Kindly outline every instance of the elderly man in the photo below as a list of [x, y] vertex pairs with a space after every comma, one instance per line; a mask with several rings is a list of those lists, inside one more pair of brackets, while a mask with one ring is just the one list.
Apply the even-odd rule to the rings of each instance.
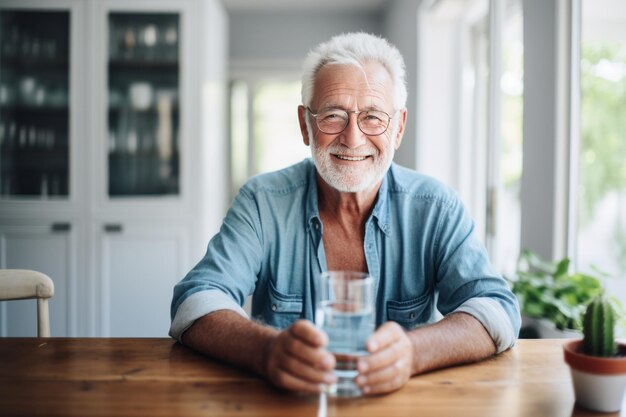
[[[315, 279], [325, 270], [367, 271], [375, 280], [377, 329], [367, 342], [368, 356], [358, 358], [356, 381], [365, 394], [385, 393], [401, 388], [411, 376], [444, 366], [480, 360], [514, 346], [520, 323], [518, 305], [506, 283], [490, 266], [484, 248], [473, 234], [473, 223], [455, 194], [437, 181], [391, 163], [395, 152], [401, 142], [407, 118], [404, 62], [398, 50], [383, 39], [362, 33], [340, 35], [312, 50], [305, 62], [299, 120], [304, 143], [311, 146], [312, 160], [307, 160], [277, 172], [258, 176], [243, 186], [227, 214], [219, 233], [210, 241], [205, 258], [174, 288], [171, 335], [186, 345], [210, 356], [256, 372], [279, 387], [294, 391], [319, 392], [321, 384], [334, 382], [334, 356], [326, 350], [327, 336], [313, 324]], [[252, 321], [241, 307], [252, 293]]]

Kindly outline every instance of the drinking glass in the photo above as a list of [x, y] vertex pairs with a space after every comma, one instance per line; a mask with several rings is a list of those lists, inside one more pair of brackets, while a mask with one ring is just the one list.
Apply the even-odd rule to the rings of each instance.
[[374, 330], [375, 322], [373, 278], [366, 273], [347, 271], [327, 271], [320, 274], [315, 319], [316, 325], [322, 329], [328, 336], [329, 341], [328, 350], [335, 355], [336, 363], [334, 372], [337, 377], [337, 383], [327, 385], [323, 388], [329, 395], [337, 397], [357, 397], [363, 395], [355, 380], [358, 373], [356, 367], [358, 358], [368, 354], [365, 343]]

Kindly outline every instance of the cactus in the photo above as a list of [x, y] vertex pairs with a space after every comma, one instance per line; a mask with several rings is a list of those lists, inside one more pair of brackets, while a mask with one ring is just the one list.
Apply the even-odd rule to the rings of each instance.
[[583, 321], [583, 349], [584, 353], [594, 356], [607, 357], [615, 356], [617, 353], [617, 346], [614, 338], [615, 312], [607, 299], [601, 294], [593, 299], [587, 307]]

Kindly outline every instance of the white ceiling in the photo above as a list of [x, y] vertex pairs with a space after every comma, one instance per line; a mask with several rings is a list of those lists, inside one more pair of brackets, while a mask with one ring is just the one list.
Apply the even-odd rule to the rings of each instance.
[[370, 11], [381, 10], [389, 0], [221, 0], [228, 11], [304, 11], [317, 10], [322, 11], [341, 10], [345, 11], [349, 10]]

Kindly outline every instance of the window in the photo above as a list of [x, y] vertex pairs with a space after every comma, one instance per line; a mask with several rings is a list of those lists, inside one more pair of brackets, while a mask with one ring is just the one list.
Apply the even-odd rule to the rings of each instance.
[[[514, 273], [520, 248], [527, 247], [548, 259], [572, 258], [574, 270], [613, 278], [604, 280], [608, 293], [626, 303], [626, 4], [623, 0], [578, 0], [570, 2], [525, 2], [521, 0], [474, 0], [460, 3], [450, 0], [426, 3], [421, 13], [419, 137], [420, 163], [417, 169], [436, 177], [456, 188], [476, 221], [476, 233], [484, 241], [493, 264], [507, 277]], [[578, 73], [580, 61], [580, 130], [578, 126]], [[579, 62], [576, 48], [578, 30], [582, 33]], [[582, 28], [578, 25], [577, 16], [582, 16]], [[522, 165], [527, 168], [522, 182]], [[577, 8], [582, 2], [582, 14]]]
[[580, 74], [581, 97], [580, 154], [577, 162], [579, 169], [578, 202], [578, 219], [575, 249], [578, 269], [604, 274], [614, 279], [607, 279], [606, 284], [612, 294], [618, 295], [626, 306], [626, 59], [626, 4], [620, 1], [602, 0], [583, 0], [582, 5], [582, 24]]
[[456, 188], [475, 221], [477, 237], [484, 241], [492, 262], [500, 272], [509, 275], [515, 271], [520, 249], [520, 189], [522, 162], [523, 55], [522, 16], [521, 0], [496, 1], [476, 0], [462, 4], [452, 1], [438, 2], [425, 9], [421, 25], [422, 29], [420, 81], [420, 161], [418, 168], [421, 172], [432, 175]]
[[310, 149], [303, 143], [298, 121], [297, 108], [301, 104], [300, 81], [292, 80], [281, 81], [271, 80], [258, 80], [248, 81], [241, 80], [231, 83], [231, 194], [235, 195], [242, 184], [251, 176], [280, 169], [301, 161], [310, 156]]

